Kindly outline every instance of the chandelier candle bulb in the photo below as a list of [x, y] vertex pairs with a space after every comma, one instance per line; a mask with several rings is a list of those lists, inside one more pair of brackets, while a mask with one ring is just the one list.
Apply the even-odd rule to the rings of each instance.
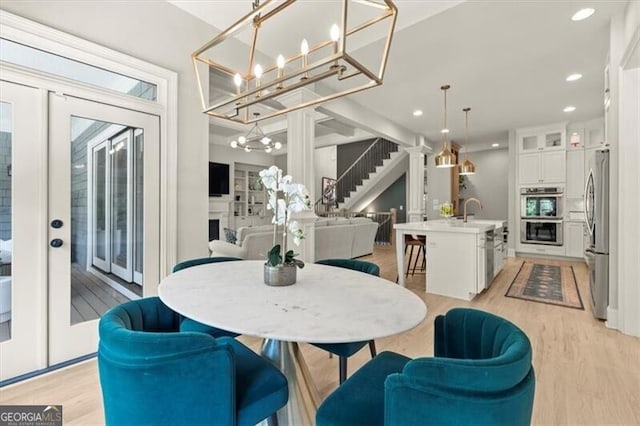
[[[254, 69], [254, 73], [256, 80], [256, 88], [260, 87], [261, 83], [261, 81], [260, 80], [263, 74], [263, 69], [261, 65], [257, 63]], [[260, 97], [261, 93], [259, 90], [256, 94], [256, 98]]]
[[[277, 78], [282, 78], [284, 74], [285, 60], [284, 56], [281, 53], [277, 58], [277, 67], [278, 69], [277, 74]], [[283, 84], [281, 81], [276, 87], [276, 89], [283, 89]]]
[[[309, 47], [308, 43], [306, 39], [303, 39], [301, 43], [302, 64], [303, 68], [306, 68], [308, 63], [308, 59]], [[308, 74], [306, 71], [301, 79], [304, 80], [308, 79]]]
[[[333, 53], [337, 55], [339, 49], [338, 44], [340, 37], [340, 30], [337, 24], [333, 24], [330, 30], [330, 36], [333, 43]], [[339, 67], [337, 59], [330, 68], [334, 68]]]
[[237, 72], [234, 76], [234, 83], [237, 89], [237, 94], [240, 94], [241, 90], [242, 78], [240, 74], [238, 73]]
[[[236, 73], [233, 80], [236, 87], [236, 92], [239, 96], [241, 92], [242, 79], [241, 75], [238, 73]], [[236, 105], [240, 105], [241, 103], [240, 101], [236, 101]]]

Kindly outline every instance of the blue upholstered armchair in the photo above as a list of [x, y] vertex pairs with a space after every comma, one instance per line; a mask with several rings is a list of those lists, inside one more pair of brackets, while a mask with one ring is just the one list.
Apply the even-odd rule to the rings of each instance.
[[435, 357], [412, 359], [390, 352], [384, 352], [366, 364], [325, 400], [317, 412], [317, 426], [361, 425], [474, 424], [494, 424], [525, 425], [531, 422], [535, 383], [534, 372], [531, 362], [532, 351], [529, 339], [517, 326], [502, 318], [479, 310], [456, 308], [435, 319]]
[[189, 425], [193, 424], [228, 425], [253, 425], [270, 416], [288, 401], [287, 381], [279, 370], [233, 338], [225, 337], [215, 339], [207, 334], [192, 332], [179, 332], [180, 316], [154, 297], [125, 303], [110, 310], [101, 318], [99, 326], [100, 340], [98, 352], [98, 365], [107, 425]]
[[[343, 343], [311, 343], [315, 346], [338, 356], [339, 358], [339, 383], [342, 384], [346, 379], [348, 358], [356, 353], [361, 349], [368, 344], [372, 358], [376, 356], [376, 350], [375, 343], [372, 339], [371, 341]], [[380, 270], [376, 264], [370, 262], [350, 259], [323, 259], [315, 262], [321, 264], [355, 270], [372, 275], [379, 276]]]
[[[183, 316], [180, 322], [180, 331], [189, 331], [205, 333], [210, 335], [215, 338], [222, 337], [236, 337], [238, 334], [207, 325]], [[200, 265], [222, 262], [243, 260], [235, 257], [220, 257], [207, 257], [190, 259], [179, 263], [174, 266], [173, 271], [174, 273], [184, 269]]]

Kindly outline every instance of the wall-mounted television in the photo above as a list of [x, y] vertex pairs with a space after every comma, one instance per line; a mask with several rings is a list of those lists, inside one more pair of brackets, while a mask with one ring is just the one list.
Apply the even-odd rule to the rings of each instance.
[[229, 165], [223, 163], [209, 162], [209, 196], [218, 197], [224, 194], [229, 194]]

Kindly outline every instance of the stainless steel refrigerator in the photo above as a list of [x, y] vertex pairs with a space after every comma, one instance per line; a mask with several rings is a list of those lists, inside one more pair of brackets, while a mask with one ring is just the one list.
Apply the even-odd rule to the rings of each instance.
[[597, 150], [589, 161], [589, 171], [586, 183], [584, 198], [585, 217], [586, 225], [590, 234], [590, 245], [586, 250], [585, 257], [587, 261], [589, 272], [591, 304], [594, 317], [601, 319], [606, 319], [607, 315], [609, 288], [609, 150]]

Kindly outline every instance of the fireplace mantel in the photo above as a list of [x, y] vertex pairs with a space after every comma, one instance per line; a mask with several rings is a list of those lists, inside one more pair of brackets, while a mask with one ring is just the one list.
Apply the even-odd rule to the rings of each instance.
[[209, 220], [220, 220], [220, 228], [221, 232], [224, 228], [229, 228], [229, 219], [230, 205], [232, 201], [229, 199], [217, 198], [209, 197]]

